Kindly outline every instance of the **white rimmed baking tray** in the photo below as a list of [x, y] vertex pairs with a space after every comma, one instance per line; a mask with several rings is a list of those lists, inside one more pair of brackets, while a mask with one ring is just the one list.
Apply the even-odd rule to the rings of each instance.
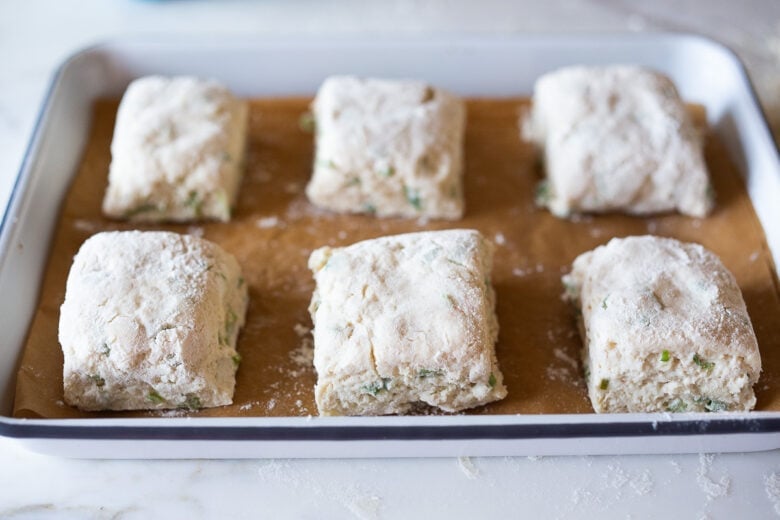
[[635, 63], [659, 69], [673, 77], [685, 99], [706, 105], [709, 123], [725, 144], [747, 182], [749, 194], [765, 229], [776, 265], [780, 265], [780, 169], [777, 152], [743, 68], [732, 52], [709, 40], [687, 35], [614, 35], [489, 38], [385, 39], [342, 39], [172, 40], [120, 40], [89, 48], [68, 59], [54, 75], [0, 228], [0, 327], [4, 337], [0, 350], [0, 434], [39, 452], [78, 457], [139, 458], [333, 457], [644, 453], [765, 450], [780, 447], [780, 412], [721, 414], [522, 415], [323, 418], [316, 417], [252, 418], [20, 419], [10, 418], [18, 361], [33, 313], [60, 204], [78, 164], [89, 130], [92, 102], [96, 97], [119, 96], [131, 79], [148, 74], [187, 74], [219, 78], [243, 96], [312, 94], [325, 76], [335, 73], [423, 78], [464, 95], [498, 96], [530, 94], [534, 80], [544, 72], [569, 64]]

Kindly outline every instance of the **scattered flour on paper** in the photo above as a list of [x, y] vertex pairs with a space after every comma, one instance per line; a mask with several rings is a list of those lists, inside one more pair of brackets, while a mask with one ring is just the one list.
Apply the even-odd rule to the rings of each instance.
[[260, 218], [255, 221], [255, 225], [259, 228], [264, 229], [273, 228], [279, 226], [280, 222], [279, 218], [275, 216], [271, 216], [269, 217]]
[[501, 246], [506, 244], [506, 239], [503, 233], [499, 232], [497, 233], [496, 233], [494, 237], [494, 241], [496, 244]]
[[780, 472], [775, 472], [764, 475], [763, 479], [765, 492], [770, 502], [772, 503], [774, 511], [777, 516], [780, 516]]
[[73, 222], [73, 227], [77, 230], [90, 233], [94, 233], [99, 230], [100, 226], [99, 222], [82, 219], [75, 219]]
[[462, 472], [468, 479], [473, 480], [477, 479], [479, 476], [479, 470], [475, 467], [473, 463], [469, 457], [458, 457], [458, 463], [459, 467]]
[[299, 369], [290, 371], [290, 376], [294, 377], [298, 377], [306, 371], [313, 369], [313, 354], [314, 346], [310, 328], [298, 322], [294, 327], [295, 332], [301, 340], [299, 345], [294, 349], [289, 352], [289, 357]]
[[699, 454], [699, 465], [697, 470], [696, 481], [699, 487], [705, 494], [708, 501], [727, 496], [730, 490], [731, 480], [728, 475], [721, 475], [716, 481], [711, 474], [712, 466], [715, 456], [714, 454], [702, 454]]
[[190, 226], [187, 228], [187, 232], [189, 235], [201, 238], [204, 236], [204, 230], [202, 227], [196, 226]]

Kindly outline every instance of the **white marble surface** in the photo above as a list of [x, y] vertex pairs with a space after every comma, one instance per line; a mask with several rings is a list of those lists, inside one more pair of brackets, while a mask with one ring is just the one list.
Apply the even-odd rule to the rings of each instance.
[[[218, 518], [235, 517], [348, 518], [493, 517], [504, 514], [543, 518], [771, 518], [780, 516], [780, 451], [745, 454], [656, 456], [378, 460], [228, 461], [88, 461], [57, 459], [27, 452], [8, 439], [0, 439], [0, 518]], [[684, 1], [576, 0], [537, 3], [453, 0], [340, 1], [302, 0], [223, 1], [33, 0], [0, 4], [0, 206], [4, 206], [25, 147], [48, 79], [59, 61], [82, 46], [117, 35], [160, 34], [197, 34], [378, 33], [404, 34], [426, 32], [487, 33], [668, 30], [707, 33], [734, 48], [746, 64], [772, 123], [780, 122], [780, 1]]]

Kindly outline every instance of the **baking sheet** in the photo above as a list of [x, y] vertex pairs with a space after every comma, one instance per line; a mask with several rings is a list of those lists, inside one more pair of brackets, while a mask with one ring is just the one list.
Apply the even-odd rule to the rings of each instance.
[[186, 412], [84, 413], [62, 404], [62, 356], [57, 339], [57, 324], [70, 262], [81, 243], [94, 232], [111, 229], [160, 229], [201, 234], [236, 254], [250, 288], [249, 320], [238, 341], [242, 359], [233, 406], [186, 413], [199, 416], [295, 416], [316, 414], [312, 391], [316, 376], [310, 363], [311, 344], [307, 306], [314, 285], [305, 263], [311, 250], [324, 244], [344, 245], [375, 236], [429, 229], [461, 227], [477, 228], [498, 244], [493, 280], [497, 293], [500, 330], [497, 352], [509, 394], [506, 399], [467, 413], [487, 414], [591, 413], [578, 361], [579, 338], [571, 309], [560, 298], [560, 277], [577, 255], [617, 236], [649, 233], [702, 243], [721, 257], [740, 283], [758, 337], [764, 369], [757, 387], [757, 410], [780, 411], [780, 301], [777, 281], [765, 238], [742, 181], [720, 142], [708, 134], [705, 152], [718, 197], [717, 211], [704, 220], [671, 215], [643, 218], [614, 215], [584, 217], [572, 222], [558, 219], [533, 204], [534, 185], [539, 179], [533, 147], [518, 140], [518, 115], [528, 102], [521, 98], [469, 100], [465, 150], [466, 217], [458, 222], [428, 222], [339, 215], [319, 211], [309, 205], [302, 191], [310, 174], [314, 139], [297, 124], [309, 99], [254, 99], [251, 104], [247, 170], [233, 221], [227, 224], [156, 226], [122, 224], [102, 218], [100, 208], [110, 156], [109, 148], [117, 100], [97, 102], [92, 132], [80, 168], [65, 201], [52, 249], [38, 309], [27, 340], [17, 380], [14, 417], [94, 417], [177, 416]]

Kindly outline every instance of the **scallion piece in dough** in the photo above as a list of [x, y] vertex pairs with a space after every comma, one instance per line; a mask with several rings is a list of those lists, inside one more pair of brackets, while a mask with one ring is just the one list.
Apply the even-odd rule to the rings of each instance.
[[147, 396], [148, 400], [152, 401], [155, 404], [161, 404], [165, 403], [165, 399], [158, 393], [154, 390], [151, 390], [148, 394]]
[[667, 350], [663, 350], [661, 354], [660, 360], [663, 362], [668, 362], [670, 359], [670, 352]]
[[550, 202], [551, 196], [549, 185], [546, 180], [538, 183], [535, 188], [534, 201], [537, 206], [544, 207]]
[[197, 410], [203, 408], [202, 403], [200, 399], [197, 395], [191, 393], [184, 396], [184, 401], [180, 404], [178, 408], [182, 409]]
[[360, 390], [364, 393], [367, 393], [375, 397], [381, 392], [388, 390], [388, 384], [392, 380], [389, 378], [382, 378], [381, 380], [372, 382], [372, 383], [362, 386]]
[[124, 215], [125, 218], [131, 218], [140, 214], [149, 212], [158, 211], [157, 205], [150, 203], [144, 203], [125, 212]]
[[708, 370], [708, 371], [713, 369], [716, 363], [707, 361], [702, 358], [697, 354], [694, 354], [692, 359], [694, 363], [703, 369]]
[[418, 191], [412, 189], [405, 185], [404, 186], [404, 191], [406, 199], [414, 208], [418, 210], [422, 210], [422, 201]]
[[389, 165], [386, 168], [382, 169], [378, 172], [380, 176], [385, 177], [390, 177], [394, 175], [395, 173], [395, 169], [393, 166]]
[[313, 114], [307, 111], [302, 114], [301, 115], [298, 122], [300, 129], [305, 132], [310, 133], [314, 132], [316, 128], [316, 120]]
[[601, 379], [599, 387], [602, 390], [607, 390], [609, 385], [609, 379], [608, 379], [604, 378], [606, 379]]

